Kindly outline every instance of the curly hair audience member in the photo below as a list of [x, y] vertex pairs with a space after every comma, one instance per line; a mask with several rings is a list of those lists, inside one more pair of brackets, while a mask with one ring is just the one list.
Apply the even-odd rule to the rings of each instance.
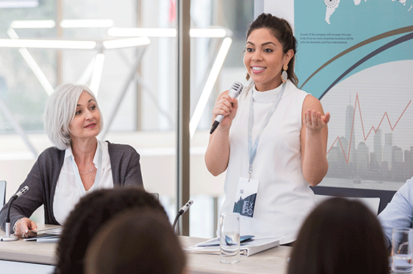
[[297, 239], [294, 245], [288, 268], [288, 274], [366, 274], [389, 274], [388, 258], [384, 240], [384, 236], [379, 222], [375, 215], [366, 207], [362, 203], [341, 198], [332, 198], [322, 203], [314, 209], [306, 219], [301, 228]]
[[168, 217], [163, 207], [156, 198], [152, 195], [139, 188], [129, 187], [127, 188], [104, 189], [95, 191], [83, 197], [71, 212], [64, 225], [62, 230], [62, 234], [57, 249], [57, 255], [58, 261], [55, 269], [55, 273], [62, 274], [83, 274], [84, 256], [88, 245], [101, 227], [109, 220], [117, 214], [125, 210], [130, 209], [144, 210], [150, 208], [166, 218]]
[[185, 270], [185, 255], [179, 242], [178, 238], [175, 234], [167, 218], [158, 211], [148, 209], [143, 211], [129, 210], [116, 216], [103, 227], [92, 241], [87, 250], [85, 257], [85, 274], [92, 274], [142, 273], [149, 274], [182, 274]]

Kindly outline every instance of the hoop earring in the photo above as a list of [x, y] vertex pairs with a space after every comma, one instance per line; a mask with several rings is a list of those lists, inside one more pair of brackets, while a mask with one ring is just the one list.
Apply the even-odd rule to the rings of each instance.
[[287, 80], [288, 79], [288, 75], [287, 71], [288, 69], [288, 65], [284, 65], [283, 68], [283, 70], [281, 76], [282, 83], [285, 83]]
[[250, 76], [247, 72], [246, 77], [247, 82], [250, 78]]

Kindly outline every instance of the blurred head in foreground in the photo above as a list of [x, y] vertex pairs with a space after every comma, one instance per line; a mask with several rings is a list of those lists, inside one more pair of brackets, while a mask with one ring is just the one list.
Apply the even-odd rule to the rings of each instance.
[[387, 253], [385, 246], [383, 233], [379, 222], [375, 215], [365, 206], [361, 202], [348, 200], [341, 198], [332, 198], [318, 205], [306, 219], [300, 230], [298, 237], [294, 245], [288, 268], [288, 274], [346, 274], [350, 273], [355, 274], [389, 274], [389, 267]]
[[178, 239], [173, 230], [167, 218], [162, 214], [151, 209], [145, 210], [130, 210], [118, 215], [109, 222], [101, 229], [87, 249], [85, 265], [85, 274], [143, 273], [148, 274], [182, 274], [185, 267], [185, 256]]
[[[70, 214], [63, 226], [62, 234], [57, 249], [57, 253], [58, 261], [55, 269], [55, 273], [63, 274], [68, 273], [82, 274], [83, 270], [84, 258], [88, 245], [105, 223], [118, 214], [126, 210], [132, 209], [141, 210], [151, 209], [167, 220], [167, 215], [163, 207], [153, 195], [146, 192], [143, 189], [130, 187], [125, 188], [105, 189], [97, 190], [83, 197]], [[125, 236], [131, 236], [126, 234]]]

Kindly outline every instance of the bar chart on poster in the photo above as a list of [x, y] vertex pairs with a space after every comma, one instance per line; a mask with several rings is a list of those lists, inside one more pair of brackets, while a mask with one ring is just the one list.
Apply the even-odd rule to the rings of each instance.
[[316, 1], [294, 0], [294, 15], [295, 35], [298, 43], [296, 65], [296, 72], [300, 81], [298, 87], [320, 99], [325, 112], [330, 112], [329, 133], [327, 151], [329, 170], [321, 185], [340, 187], [397, 190], [405, 181], [413, 176], [413, 78], [411, 74], [413, 67], [413, 0], [401, 0], [397, 1], [387, 0], [376, 1], [366, 0], [343, 1], [337, 0], [320, 0]]

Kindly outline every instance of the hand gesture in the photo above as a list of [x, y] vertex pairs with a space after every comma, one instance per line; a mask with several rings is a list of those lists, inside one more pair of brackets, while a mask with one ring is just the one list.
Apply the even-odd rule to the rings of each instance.
[[228, 94], [228, 92], [226, 92], [221, 95], [218, 99], [214, 107], [213, 112], [213, 114], [214, 120], [217, 115], [223, 115], [224, 117], [220, 124], [220, 127], [225, 129], [229, 128], [236, 114], [238, 106], [238, 100], [234, 98], [231, 98]]
[[15, 226], [15, 228], [14, 235], [23, 237], [29, 237], [30, 235], [30, 231], [34, 231], [37, 232], [37, 224], [33, 221], [28, 218], [23, 218], [19, 220], [18, 220]]
[[322, 128], [326, 126], [330, 119], [330, 114], [328, 111], [324, 116], [319, 112], [314, 111], [316, 110], [308, 110], [304, 115], [304, 123], [306, 127], [307, 132], [313, 133], [320, 132]]

